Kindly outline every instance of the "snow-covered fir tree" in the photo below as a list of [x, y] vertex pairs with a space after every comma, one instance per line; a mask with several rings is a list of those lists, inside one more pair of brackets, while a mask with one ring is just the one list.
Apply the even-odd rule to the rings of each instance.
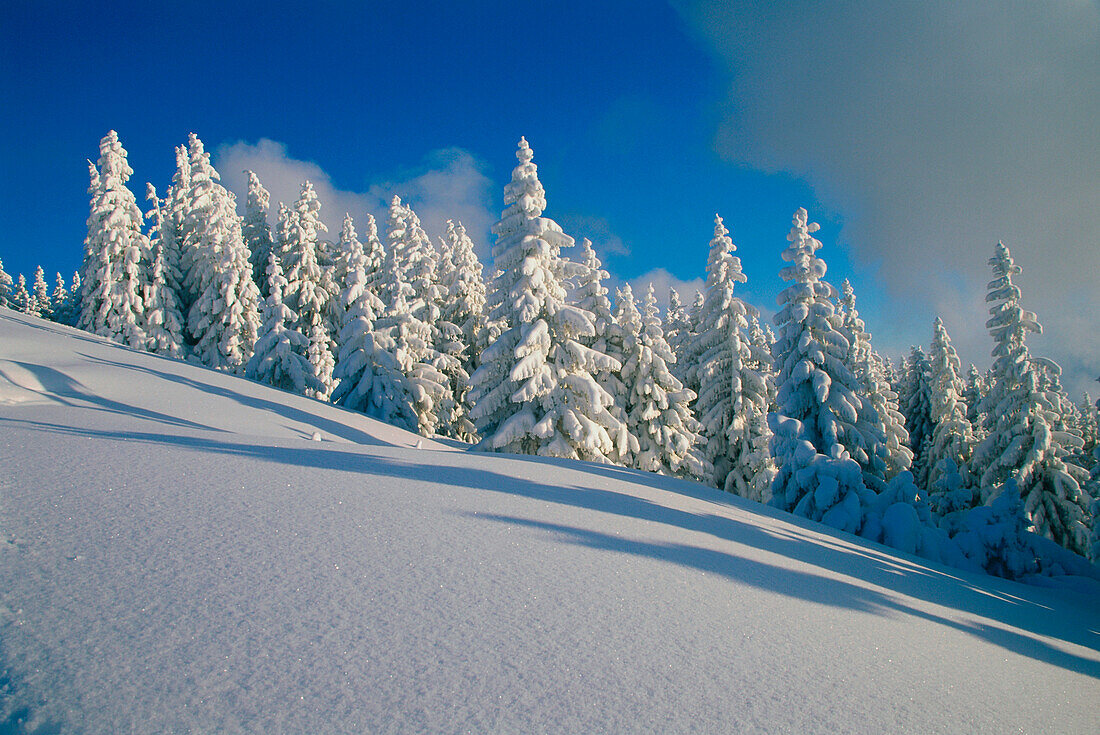
[[668, 304], [665, 316], [663, 329], [667, 343], [677, 359], [676, 364], [669, 366], [672, 372], [682, 384], [686, 377], [684, 373], [685, 367], [684, 359], [685, 353], [685, 346], [690, 343], [694, 336], [691, 331], [691, 325], [687, 310], [683, 306], [679, 292], [675, 288], [669, 287]]
[[186, 314], [186, 334], [193, 356], [207, 366], [238, 373], [242, 372], [253, 350], [260, 324], [258, 307], [259, 291], [253, 280], [248, 250], [243, 240], [240, 218], [236, 211], [235, 197], [220, 184], [220, 176], [210, 163], [209, 156], [198, 136], [192, 133], [189, 138], [189, 154], [190, 185], [183, 213], [181, 253], [186, 253], [190, 262], [186, 277], [190, 281], [188, 291], [196, 296]]
[[177, 358], [185, 357], [185, 321], [176, 289], [171, 285], [180, 283], [178, 267], [178, 249], [175, 245], [165, 214], [163, 203], [158, 197], [152, 184], [147, 184], [147, 199], [153, 206], [146, 215], [152, 222], [149, 238], [152, 257], [146, 288], [144, 293], [146, 326], [149, 351]]
[[592, 313], [566, 303], [560, 248], [574, 244], [555, 221], [541, 216], [547, 203], [527, 141], [521, 138], [517, 155], [519, 162], [504, 193], [505, 210], [493, 229], [498, 239], [493, 251], [496, 275], [489, 303], [489, 319], [505, 324], [505, 330], [482, 354], [482, 363], [471, 378], [472, 416], [482, 437], [482, 447], [503, 451], [605, 461], [614, 448], [611, 435], [619, 430], [619, 423], [608, 411], [613, 399], [594, 379], [593, 373], [621, 369], [621, 364], [577, 341], [595, 334]]
[[961, 364], [941, 319], [937, 317], [934, 324], [934, 334], [930, 352], [931, 386], [930, 418], [933, 427], [929, 454], [925, 458], [928, 476], [927, 487], [933, 492], [947, 468], [944, 462], [949, 458], [965, 480], [969, 481], [968, 465], [973, 446], [973, 435], [970, 423], [966, 417], [967, 407], [962, 398], [964, 386], [961, 376]]
[[265, 281], [268, 294], [262, 310], [263, 321], [262, 336], [257, 340], [254, 351], [246, 366], [245, 374], [248, 378], [271, 385], [280, 389], [300, 394], [323, 391], [324, 387], [316, 374], [308, 356], [310, 344], [308, 339], [294, 327], [296, 316], [283, 300], [283, 293], [287, 283], [276, 254], [269, 250]]
[[36, 303], [33, 297], [27, 289], [26, 279], [23, 274], [19, 274], [14, 292], [11, 300], [13, 308], [23, 313], [34, 316], [38, 316], [36, 309]]
[[84, 251], [83, 272], [79, 326], [83, 329], [121, 342], [137, 349], [144, 349], [146, 342], [144, 319], [143, 291], [146, 284], [143, 263], [147, 258], [148, 242], [142, 230], [143, 216], [132, 193], [126, 185], [133, 172], [127, 161], [127, 155], [113, 129], [101, 140], [98, 167], [89, 164], [91, 183], [89, 190], [91, 200]]
[[643, 302], [642, 324], [640, 332], [631, 343], [622, 370], [622, 381], [629, 388], [625, 407], [630, 434], [638, 439], [638, 448], [634, 453], [634, 466], [639, 469], [708, 482], [712, 479], [713, 468], [706, 461], [699, 450], [701, 426], [692, 414], [689, 405], [694, 397], [669, 370], [676, 358], [664, 337], [662, 324], [652, 284], [650, 284]]
[[487, 299], [482, 265], [476, 255], [473, 242], [461, 222], [448, 220], [446, 224], [445, 241], [449, 258], [444, 259], [445, 266], [441, 274], [441, 281], [444, 291], [443, 319], [461, 329], [463, 344], [466, 348], [463, 357], [463, 366], [471, 375], [478, 365], [477, 345], [485, 328], [485, 306]]
[[768, 416], [773, 433], [772, 452], [779, 469], [773, 485], [773, 505], [850, 532], [858, 532], [876, 495], [865, 486], [860, 466], [850, 455], [844, 443], [859, 436], [856, 424], [861, 406], [857, 380], [847, 365], [848, 342], [839, 330], [840, 320], [834, 313], [835, 288], [823, 280], [827, 265], [815, 254], [822, 244], [811, 235], [820, 228], [809, 221], [806, 209], [797, 209], [783, 259], [791, 264], [781, 269], [781, 277], [790, 284], [779, 296], [780, 309], [775, 318], [779, 332], [774, 348], [776, 369], [778, 413]]
[[[614, 359], [621, 365], [625, 364], [628, 345], [634, 342], [641, 329], [641, 318], [628, 285], [624, 289], [629, 296], [624, 299], [624, 291], [618, 294], [617, 306], [613, 309], [608, 289], [602, 283], [610, 277], [595, 252], [589, 239], [583, 238], [579, 260], [564, 263], [568, 277], [566, 284], [568, 302], [592, 314], [594, 334], [579, 338], [581, 344]], [[638, 439], [629, 432], [625, 408], [627, 389], [618, 371], [605, 371], [594, 375], [597, 381], [611, 397], [613, 402], [608, 409], [620, 424], [619, 430], [612, 435], [613, 448], [608, 457], [613, 462], [629, 466], [633, 464], [634, 453], [638, 450]]]
[[184, 343], [184, 323], [175, 292], [169, 287], [166, 275], [167, 268], [164, 246], [159, 242], [154, 245], [153, 261], [149, 275], [149, 282], [145, 291], [147, 349], [152, 352], [176, 358], [185, 356]]
[[984, 431], [982, 427], [984, 423], [984, 418], [979, 412], [979, 407], [984, 396], [988, 390], [983, 377], [975, 365], [971, 364], [967, 372], [962, 398], [967, 407], [967, 419], [971, 425], [975, 445], [984, 438]]
[[45, 280], [44, 271], [41, 265], [36, 267], [32, 298], [34, 302], [34, 310], [37, 315], [49, 319], [53, 319], [53, 305], [51, 301], [47, 284]]
[[922, 347], [918, 345], [911, 348], [910, 354], [905, 364], [905, 371], [899, 398], [900, 409], [905, 418], [905, 425], [909, 433], [910, 440], [909, 445], [913, 453], [912, 471], [920, 487], [927, 487], [928, 469], [926, 456], [931, 446], [933, 425], [931, 417], [931, 368], [929, 360]]
[[52, 317], [54, 321], [63, 324], [70, 324], [72, 316], [72, 301], [70, 292], [66, 286], [63, 278], [59, 272], [56, 272], [55, 287], [50, 297], [53, 308], [53, 312]]
[[309, 339], [309, 357], [315, 375], [323, 387], [322, 391], [310, 387], [308, 395], [327, 401], [334, 386], [333, 372], [335, 365], [334, 344], [330, 329], [330, 300], [336, 295], [329, 290], [333, 287], [318, 259], [318, 246], [319, 234], [328, 230], [320, 218], [321, 205], [311, 182], [307, 181], [302, 184], [299, 197], [293, 209], [281, 208], [276, 248], [288, 282], [283, 295], [287, 306], [297, 317], [294, 327]]
[[909, 436], [899, 409], [897, 396], [882, 371], [883, 360], [873, 351], [870, 334], [858, 312], [854, 289], [846, 278], [842, 283], [842, 296], [840, 302], [842, 331], [849, 343], [847, 358], [848, 365], [860, 384], [861, 405], [858, 425], [861, 432], [861, 443], [855, 451], [849, 450], [863, 469], [865, 485], [877, 492], [885, 490], [887, 483], [902, 471], [910, 469], [914, 457], [908, 446]]
[[269, 258], [273, 245], [273, 240], [268, 221], [268, 216], [270, 205], [270, 194], [262, 185], [256, 173], [250, 170], [247, 172], [248, 177], [245, 214], [242, 223], [242, 237], [250, 252], [250, 259], [253, 269], [253, 277], [259, 289], [262, 299], [269, 295], [266, 290], [269, 279], [266, 273]]
[[[592, 348], [608, 356], [624, 366], [631, 355], [638, 349], [642, 326], [642, 314], [638, 311], [630, 285], [625, 283], [621, 289], [617, 289], [615, 311], [611, 322], [605, 326], [604, 340], [593, 342]], [[608, 458], [613, 462], [627, 466], [634, 466], [640, 447], [638, 437], [631, 432], [627, 416], [630, 388], [621, 371], [608, 371], [596, 375], [596, 380], [607, 392], [613, 401], [608, 410], [620, 424], [618, 431], [611, 433], [613, 448]], [[589, 337], [581, 340], [582, 344], [593, 338]]]
[[1026, 333], [1042, 333], [1035, 313], [1023, 309], [1020, 303], [1021, 293], [1012, 278], [1021, 272], [1004, 243], [998, 243], [990, 263], [995, 277], [989, 284], [986, 300], [991, 304], [987, 325], [994, 340], [994, 383], [983, 400], [982, 412], [988, 417], [988, 435], [975, 450], [971, 464], [982, 474], [980, 484], [983, 501], [997, 493], [1010, 478], [1014, 480], [1023, 500], [1024, 511], [1036, 532], [1077, 553], [1088, 554], [1088, 522], [1091, 499], [1082, 485], [1087, 480], [1080, 468], [1063, 460], [1069, 448], [1078, 446], [1079, 438], [1055, 430], [1057, 399], [1040, 388], [1040, 372], [1026, 345]]
[[[387, 403], [397, 396], [403, 396], [405, 392], [395, 357], [387, 351], [389, 340], [380, 341], [375, 333], [375, 322], [386, 308], [374, 290], [370, 261], [363, 246], [350, 248], [346, 255], [346, 285], [341, 295], [341, 310], [343, 321], [338, 337], [339, 351], [334, 372], [336, 387], [332, 395], [333, 402], [361, 412], [387, 416], [393, 413]], [[414, 417], [410, 414], [405, 423], [410, 423]]]
[[735, 285], [746, 281], [739, 258], [733, 255], [735, 248], [721, 217], [716, 215], [714, 231], [708, 256], [706, 290], [698, 335], [690, 352], [698, 361], [696, 369], [701, 390], [694, 406], [705, 436], [704, 457], [714, 467], [714, 479], [719, 488], [759, 501], [768, 499], [775, 471], [768, 449], [771, 433], [767, 423], [768, 408], [774, 389], [764, 374], [751, 367], [767, 358], [748, 339], [749, 318], [757, 312], [734, 294]]
[[406, 205], [397, 195], [391, 201], [389, 212], [386, 251], [394, 253], [394, 260], [401, 273], [401, 279], [411, 287], [412, 298], [421, 300], [426, 304], [438, 304], [441, 298], [437, 275], [438, 254], [428, 235], [421, 226], [419, 218], [410, 206]]
[[8, 307], [13, 290], [13, 281], [11, 276], [4, 271], [2, 260], [0, 260], [0, 307]]
[[[195, 259], [195, 249], [185, 246], [184, 237], [192, 201], [191, 163], [188, 144], [175, 147], [176, 167], [171, 184], [161, 205], [163, 222], [159, 234], [167, 265], [166, 276], [178, 295], [185, 319], [198, 294], [198, 282], [191, 272]], [[175, 284], [170, 281], [174, 276], [178, 279]]]

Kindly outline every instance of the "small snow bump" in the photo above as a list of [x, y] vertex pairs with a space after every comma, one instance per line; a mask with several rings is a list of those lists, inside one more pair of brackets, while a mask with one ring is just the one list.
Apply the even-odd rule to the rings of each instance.
[[315, 431], [310, 435], [310, 440], [318, 442], [322, 441], [322, 436], [319, 431]]

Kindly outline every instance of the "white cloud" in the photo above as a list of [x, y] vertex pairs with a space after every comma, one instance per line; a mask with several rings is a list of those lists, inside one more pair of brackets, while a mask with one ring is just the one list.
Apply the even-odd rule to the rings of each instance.
[[389, 201], [395, 193], [413, 207], [429, 235], [436, 237], [443, 233], [446, 219], [461, 220], [479, 247], [478, 255], [484, 259], [488, 257], [488, 230], [496, 215], [489, 209], [491, 183], [478, 162], [470, 153], [458, 148], [445, 149], [429, 154], [419, 168], [404, 172], [383, 183], [374, 184], [365, 192], [341, 190], [334, 186], [329, 176], [318, 164], [290, 157], [284, 144], [265, 138], [254, 144], [243, 141], [218, 147], [214, 161], [225, 185], [237, 194], [242, 207], [247, 187], [246, 169], [254, 171], [271, 194], [273, 220], [280, 201], [290, 205], [297, 200], [302, 183], [307, 179], [312, 182], [322, 205], [321, 218], [329, 228], [331, 238], [337, 236], [345, 213], [351, 213], [361, 230], [367, 212], [378, 218], [379, 229], [384, 232]]
[[[713, 0], [683, 9], [687, 22], [725, 64], [732, 78], [726, 116], [716, 136], [717, 151], [729, 160], [765, 171], [792, 173], [810, 182], [823, 205], [840, 213], [846, 224], [839, 237], [859, 268], [875, 268], [887, 297], [881, 318], [916, 324], [942, 313], [965, 361], [988, 362], [990, 346], [981, 299], [990, 276], [987, 262], [998, 239], [1004, 240], [1025, 272], [1018, 278], [1027, 307], [1037, 312], [1048, 332], [1034, 347], [1064, 364], [1067, 386], [1082, 391], [1100, 372], [1100, 292], [1095, 285], [1100, 266], [1100, 236], [1093, 220], [1100, 197], [1100, 10], [1096, 2], [1029, 3], [881, 2], [790, 4], [732, 3]], [[911, 340], [928, 342], [929, 327], [914, 334]]]

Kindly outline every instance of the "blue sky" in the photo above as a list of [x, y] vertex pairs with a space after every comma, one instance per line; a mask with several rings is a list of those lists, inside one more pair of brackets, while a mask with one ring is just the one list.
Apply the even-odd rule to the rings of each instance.
[[1003, 238], [1023, 267], [1025, 300], [1048, 329], [1034, 348], [1064, 363], [1070, 388], [1084, 390], [1089, 373], [1100, 374], [1096, 273], [1100, 272], [1100, 242], [1086, 214], [1100, 205], [1099, 13], [1095, 2], [1043, 4], [788, 3], [775, 8], [754, 3], [436, 3], [189, 4], [185, 5], [16, 2], [0, 9], [0, 126], [8, 145], [0, 150], [0, 257], [10, 273], [61, 270], [67, 279], [79, 263], [87, 207], [85, 158], [96, 158], [98, 138], [114, 127], [129, 152], [138, 196], [149, 180], [163, 192], [173, 171], [173, 148], [194, 131], [204, 140], [229, 187], [241, 190], [243, 166], [255, 168], [276, 198], [290, 198], [304, 176], [318, 180], [327, 222], [337, 228], [342, 212], [377, 212], [392, 192], [411, 200], [430, 229], [449, 216], [461, 217], [489, 250], [487, 227], [497, 216], [520, 134], [532, 143], [553, 216], [574, 236], [591, 236], [607, 267], [621, 280], [647, 279], [661, 268], [683, 282], [702, 277], [715, 212], [725, 217], [749, 280], [741, 294], [763, 309], [773, 309], [785, 237], [794, 208], [805, 205], [819, 223], [831, 282], [851, 277], [877, 348], [899, 355], [911, 343], [929, 343], [933, 316], [942, 314], [965, 362], [990, 363], [982, 300], [993, 243]]

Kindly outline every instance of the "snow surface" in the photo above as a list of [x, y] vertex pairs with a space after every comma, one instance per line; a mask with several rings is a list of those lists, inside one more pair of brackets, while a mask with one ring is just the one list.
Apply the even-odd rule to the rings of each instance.
[[1100, 730], [1100, 594], [1094, 589], [1040, 588], [948, 570], [693, 483], [609, 466], [479, 453], [419, 437], [342, 409], [184, 363], [126, 349], [87, 334], [0, 309], [0, 732], [894, 732], [1092, 732]]

